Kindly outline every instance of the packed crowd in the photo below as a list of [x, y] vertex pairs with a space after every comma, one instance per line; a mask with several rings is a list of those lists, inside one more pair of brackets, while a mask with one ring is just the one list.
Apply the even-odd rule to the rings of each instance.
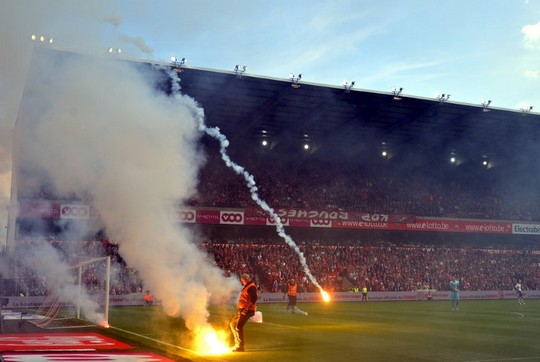
[[[421, 216], [533, 221], [540, 221], [540, 195], [530, 176], [521, 181], [517, 176], [502, 176], [489, 171], [469, 173], [462, 170], [442, 171], [427, 167], [409, 168], [362, 166], [347, 166], [315, 160], [296, 160], [259, 158], [245, 154], [240, 161], [255, 178], [258, 188], [259, 196], [274, 208], [305, 208], [323, 210], [343, 210], [375, 213], [406, 214]], [[224, 207], [250, 207], [255, 205], [243, 178], [227, 168], [219, 156], [211, 156], [205, 167], [200, 170], [198, 192], [187, 202], [193, 206]], [[59, 195], [52, 186], [44, 183], [39, 190], [20, 190], [20, 197], [27, 199], [47, 199], [52, 200], [65, 199], [91, 202], [91, 195]]]
[[[420, 245], [396, 245], [386, 242], [367, 244], [354, 240], [336, 245], [311, 240], [300, 242], [298, 246], [306, 261], [310, 272], [326, 291], [348, 291], [355, 287], [366, 287], [371, 291], [408, 291], [429, 288], [448, 291], [448, 279], [450, 275], [459, 275], [462, 290], [510, 290], [518, 279], [523, 280], [524, 289], [538, 289], [540, 280], [540, 250], [499, 249], [470, 247], [455, 248]], [[318, 291], [306, 273], [306, 267], [300, 263], [300, 259], [291, 247], [277, 240], [270, 243], [261, 239], [245, 239], [230, 241], [213, 241], [202, 245], [226, 275], [249, 273], [255, 276], [262, 292], [280, 292], [287, 280], [292, 278], [298, 281], [300, 291], [307, 292]], [[46, 260], [48, 252], [44, 252], [43, 243], [48, 243], [66, 263], [72, 265], [91, 258], [98, 258], [108, 255], [112, 256], [110, 294], [141, 293], [144, 289], [144, 282], [137, 271], [127, 266], [119, 254], [116, 246], [106, 241], [26, 241], [19, 244], [20, 250], [40, 249], [40, 257]], [[53, 286], [48, 283], [47, 276], [32, 265], [21, 263], [18, 267], [17, 287], [12, 294], [47, 295]], [[105, 263], [97, 260], [83, 270], [82, 279], [90, 292], [96, 292], [104, 289]], [[77, 270], [71, 270], [72, 276], [76, 277]]]
[[[447, 290], [450, 275], [459, 275], [464, 290], [510, 290], [518, 278], [523, 280], [528, 289], [538, 289], [540, 280], [540, 250], [458, 248], [418, 246], [400, 246], [384, 243], [377, 245], [360, 245], [353, 243], [346, 245], [327, 245], [315, 243], [304, 243], [299, 246], [313, 275], [324, 289], [336, 291], [347, 291], [356, 286], [360, 288], [365, 286], [372, 291], [409, 291], [427, 288]], [[250, 266], [254, 268], [260, 284], [265, 291], [276, 292], [290, 278], [300, 281], [299, 286], [303, 291], [317, 291], [307, 276], [298, 256], [289, 246], [283, 243], [270, 244], [264, 243], [234, 243], [210, 243], [205, 246], [214, 257], [220, 267], [231, 272]]]
[[[257, 183], [259, 196], [275, 208], [303, 208], [325, 210], [341, 210], [377, 213], [410, 214], [420, 216], [517, 220], [525, 221], [540, 220], [540, 193], [524, 184], [519, 185], [523, 192], [516, 193], [514, 188], [499, 178], [486, 173], [466, 174], [437, 173], [431, 169], [424, 170], [365, 167], [347, 167], [337, 164], [305, 161], [301, 163], [281, 162], [271, 163], [251, 158], [248, 163]], [[199, 194], [190, 201], [192, 205], [223, 207], [240, 207], [255, 206], [242, 178], [225, 166], [221, 160], [213, 159], [208, 163], [212, 166], [203, 168], [200, 175]]]
[[[423, 216], [540, 221], [540, 193], [533, 191], [527, 183], [520, 183], [518, 193], [499, 177], [485, 173], [472, 173], [465, 176], [455, 172], [451, 178], [448, 173], [432, 170], [420, 171], [409, 168], [394, 169], [369, 166], [347, 167], [318, 160], [275, 160], [244, 156], [241, 162], [250, 166], [249, 172], [255, 176], [259, 196], [273, 207], [357, 211], [377, 213], [409, 214]], [[471, 290], [496, 290], [509, 288], [518, 277], [523, 280], [527, 288], [536, 289], [540, 274], [540, 258], [536, 251], [513, 248], [499, 252], [472, 246], [460, 248], [420, 245], [395, 245], [384, 243], [369, 245], [358, 240], [330, 245], [312, 240], [306, 240], [299, 244], [310, 271], [318, 282], [328, 290], [344, 291], [365, 286], [372, 291], [403, 291], [424, 288], [446, 289], [448, 275], [457, 273], [461, 276], [463, 288]], [[215, 240], [203, 245], [227, 274], [249, 273], [256, 276], [262, 289], [266, 291], [278, 291], [289, 277], [299, 281], [301, 290], [314, 291], [314, 286], [293, 250], [284, 243], [256, 240], [237, 240]], [[113, 259], [111, 294], [128, 294], [144, 290], [143, 281], [135, 270], [127, 265], [118, 253], [116, 245], [99, 241], [27, 241], [17, 243], [21, 251], [32, 250], [36, 243], [49, 243], [65, 261], [73, 265], [78, 259], [111, 255]], [[216, 155], [200, 171], [198, 192], [188, 203], [194, 206], [227, 207], [250, 207], [255, 205], [243, 178], [225, 166]], [[34, 295], [46, 294], [48, 286], [43, 276], [22, 264], [18, 275], [20, 288]], [[96, 263], [86, 268], [83, 275], [84, 283], [92, 289], [102, 289], [103, 264]], [[25, 196], [52, 199], [59, 197], [52, 188], [43, 185], [39, 194]], [[91, 203], [91, 196], [66, 195], [70, 200], [77, 199]]]

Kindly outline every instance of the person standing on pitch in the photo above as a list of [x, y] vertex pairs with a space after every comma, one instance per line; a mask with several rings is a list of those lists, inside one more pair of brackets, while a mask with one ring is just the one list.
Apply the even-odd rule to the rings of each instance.
[[525, 304], [523, 300], [522, 287], [521, 280], [518, 280], [518, 281], [514, 287], [515, 291], [516, 290], [518, 298], [518, 303], [523, 305]]
[[150, 306], [153, 305], [153, 298], [149, 290], [147, 290], [145, 295], [144, 298], [144, 303], [146, 306]]
[[362, 301], [367, 301], [368, 299], [368, 290], [367, 286], [364, 286], [362, 289]]
[[294, 279], [290, 279], [288, 284], [287, 287], [287, 291], [288, 303], [286, 309], [287, 312], [291, 311], [294, 315], [296, 312], [297, 297], [298, 289], [298, 285], [296, 284]]
[[450, 294], [452, 305], [452, 311], [458, 311], [459, 309], [459, 284], [460, 284], [458, 279], [454, 277], [452, 277], [450, 283], [449, 283], [451, 290]]
[[243, 329], [247, 321], [255, 314], [256, 308], [256, 304], [258, 297], [257, 287], [255, 283], [248, 274], [242, 274], [240, 280], [243, 286], [237, 304], [237, 310], [230, 322], [230, 327], [235, 343], [234, 347], [232, 349], [233, 352], [244, 352], [244, 336]]

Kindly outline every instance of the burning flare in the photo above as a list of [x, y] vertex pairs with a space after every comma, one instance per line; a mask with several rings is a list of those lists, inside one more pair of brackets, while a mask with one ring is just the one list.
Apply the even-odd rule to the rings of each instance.
[[322, 298], [324, 302], [329, 302], [331, 301], [331, 297], [330, 297], [329, 293], [328, 293], [322, 289], [320, 289], [320, 291]]
[[215, 330], [211, 327], [205, 327], [198, 332], [195, 339], [195, 349], [198, 353], [206, 355], [218, 355], [228, 353], [230, 352], [230, 348], [228, 345], [228, 332]]
[[109, 323], [105, 320], [103, 320], [98, 323], [101, 327], [105, 328], [109, 328], [110, 327]]

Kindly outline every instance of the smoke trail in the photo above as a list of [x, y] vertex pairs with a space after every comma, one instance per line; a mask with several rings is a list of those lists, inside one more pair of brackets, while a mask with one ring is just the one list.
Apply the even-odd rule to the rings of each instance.
[[305, 273], [313, 284], [322, 291], [322, 287], [318, 282], [310, 270], [305, 257], [303, 253], [292, 238], [285, 232], [283, 224], [280, 218], [275, 212], [267, 203], [266, 201], [259, 198], [258, 189], [253, 176], [243, 167], [232, 161], [228, 155], [226, 150], [229, 145], [229, 141], [220, 131], [218, 127], [207, 128], [202, 118], [199, 118], [199, 129], [220, 142], [220, 152], [223, 160], [228, 168], [233, 169], [235, 173], [244, 177], [246, 184], [250, 191], [252, 198], [262, 209], [266, 211], [275, 222], [278, 235], [293, 249], [298, 256]]
[[150, 55], [153, 53], [153, 49], [148, 45], [142, 37], [138, 36], [137, 37], [126, 35], [122, 35], [121, 38], [124, 42], [128, 44], [132, 44], [139, 50], [144, 53], [148, 55]]
[[[246, 171], [244, 167], [232, 161], [227, 152], [227, 148], [229, 145], [229, 140], [223, 135], [218, 127], [207, 127], [204, 121], [204, 116], [201, 112], [194, 115], [198, 123], [198, 127], [199, 131], [203, 132], [215, 139], [220, 143], [220, 153], [223, 160], [227, 167], [232, 169], [236, 173], [244, 178], [249, 189], [253, 200], [264, 210], [266, 211], [275, 222], [278, 235], [293, 249], [298, 256], [301, 264], [305, 273], [313, 284], [321, 291], [322, 287], [318, 282], [310, 270], [305, 257], [303, 253], [292, 238], [285, 232], [283, 224], [280, 218], [265, 200], [260, 199], [257, 186], [253, 175]], [[173, 79], [173, 83], [179, 84], [177, 74], [171, 71], [170, 75]]]

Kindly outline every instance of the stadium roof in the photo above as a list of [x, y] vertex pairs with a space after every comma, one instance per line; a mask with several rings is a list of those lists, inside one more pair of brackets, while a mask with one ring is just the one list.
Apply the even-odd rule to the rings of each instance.
[[383, 147], [393, 154], [406, 154], [444, 160], [453, 152], [460, 158], [470, 160], [511, 160], [536, 146], [536, 140], [540, 139], [540, 115], [527, 110], [509, 110], [454, 102], [450, 99], [428, 99], [399, 94], [396, 98], [397, 91], [379, 92], [351, 88], [310, 83], [295, 79], [277, 79], [250, 75], [242, 72], [201, 69], [183, 65], [178, 67], [183, 92], [192, 97], [204, 108], [207, 125], [218, 126], [233, 144], [259, 148], [261, 139], [268, 139], [271, 148], [278, 152], [292, 152], [305, 141], [311, 143], [311, 152], [334, 156], [343, 155], [356, 157], [380, 155]]

